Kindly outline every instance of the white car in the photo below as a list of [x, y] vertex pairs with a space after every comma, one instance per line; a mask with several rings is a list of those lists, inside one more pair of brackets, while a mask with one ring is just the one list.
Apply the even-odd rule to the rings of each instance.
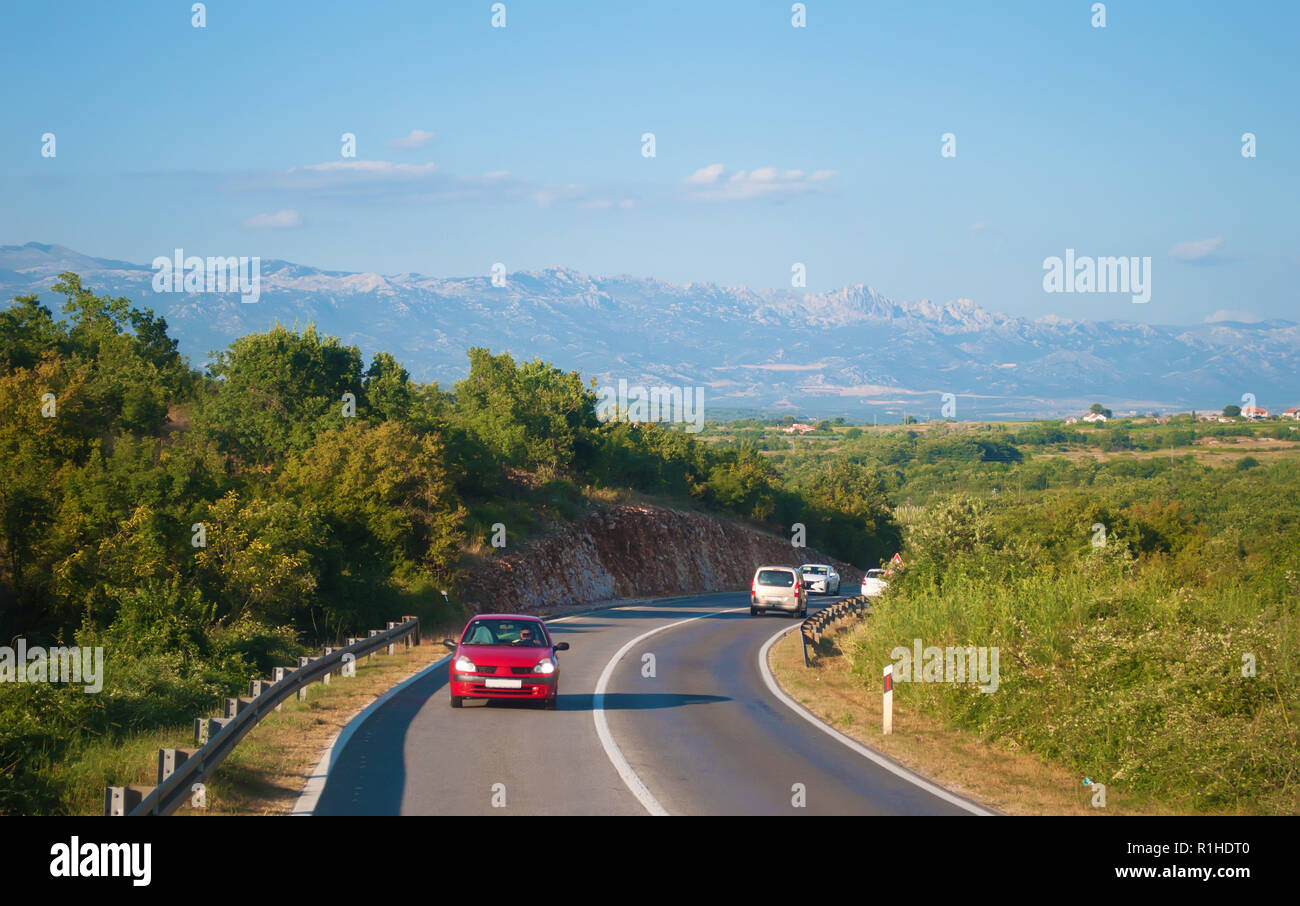
[[866, 572], [862, 581], [860, 595], [871, 597], [882, 595], [890, 584], [883, 577], [885, 571], [881, 569], [871, 569]]
[[839, 593], [841, 580], [839, 574], [832, 566], [825, 564], [805, 564], [799, 568], [804, 580], [810, 583], [809, 590], [818, 593], [834, 595]]

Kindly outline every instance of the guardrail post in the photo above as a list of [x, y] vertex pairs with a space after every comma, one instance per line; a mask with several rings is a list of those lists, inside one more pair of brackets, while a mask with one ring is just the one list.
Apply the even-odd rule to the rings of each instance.
[[[380, 634], [381, 630], [369, 630], [367, 638], [373, 638]], [[369, 664], [373, 656], [373, 652], [366, 654], [366, 659]]]
[[125, 816], [139, 805], [156, 788], [151, 786], [126, 785], [117, 787], [106, 787], [104, 816]]
[[412, 630], [411, 634], [413, 637], [413, 644], [419, 646], [421, 642], [420, 630], [418, 617], [408, 615], [404, 615], [402, 618], [403, 622], [414, 622], [415, 624]]
[[[273, 667], [271, 685], [274, 685], [284, 680], [291, 670], [285, 667]], [[282, 708], [282, 704], [276, 704], [275, 711], [280, 712]]]
[[[301, 701], [307, 699], [307, 684], [302, 684], [297, 691], [297, 698]], [[300, 656], [298, 659], [298, 669], [301, 670], [305, 668], [310, 664], [311, 658], [306, 656]]]
[[195, 746], [203, 746], [208, 740], [208, 718], [204, 717], [195, 718], [194, 725], [194, 730]]
[[[387, 645], [386, 652], [390, 656], [394, 654], [396, 645], [394, 641], [391, 638]], [[392, 630], [398, 626], [398, 622], [390, 621], [386, 625], [386, 630]]]
[[[275, 684], [275, 680], [266, 680], [252, 679], [250, 682], [250, 697], [255, 698], [265, 693]], [[274, 709], [279, 712], [281, 709], [278, 703]], [[277, 670], [282, 670], [282, 668], [274, 668]]]
[[[330, 684], [331, 675], [330, 672], [326, 672], [321, 678], [321, 682], [326, 685]], [[327, 657], [337, 650], [333, 647], [325, 647], [323, 650], [323, 657]]]
[[180, 748], [159, 748], [157, 782], [160, 786], [178, 767], [194, 755], [197, 750]]

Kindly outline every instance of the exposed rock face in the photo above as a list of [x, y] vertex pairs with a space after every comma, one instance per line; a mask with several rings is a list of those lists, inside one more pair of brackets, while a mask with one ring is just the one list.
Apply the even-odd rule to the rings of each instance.
[[792, 547], [789, 540], [700, 513], [679, 511], [644, 505], [620, 505], [602, 508], [583, 519], [483, 561], [463, 584], [464, 599], [475, 612], [534, 612], [617, 599], [747, 589], [757, 566], [764, 564], [797, 566], [807, 562], [831, 563], [840, 572], [843, 586], [855, 589], [862, 571], [813, 549]]

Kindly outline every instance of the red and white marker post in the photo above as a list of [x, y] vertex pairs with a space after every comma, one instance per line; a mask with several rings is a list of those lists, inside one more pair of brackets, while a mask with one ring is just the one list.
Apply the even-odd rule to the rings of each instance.
[[892, 731], [892, 709], [893, 683], [892, 664], [883, 667], [884, 690], [883, 695], [882, 722], [884, 735], [889, 735]]

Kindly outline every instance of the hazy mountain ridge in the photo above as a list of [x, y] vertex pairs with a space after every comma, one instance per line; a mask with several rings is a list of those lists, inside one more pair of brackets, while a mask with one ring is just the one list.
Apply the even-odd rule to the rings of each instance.
[[464, 375], [466, 348], [480, 344], [524, 358], [539, 357], [598, 379], [706, 386], [706, 403], [732, 408], [796, 409], [813, 413], [888, 411], [938, 416], [943, 392], [957, 394], [959, 418], [1062, 414], [1099, 399], [1116, 409], [1217, 408], [1249, 391], [1268, 409], [1300, 404], [1300, 325], [1288, 321], [1224, 322], [1179, 326], [1075, 320], [1051, 316], [1031, 320], [989, 311], [970, 300], [898, 302], [861, 283], [816, 294], [722, 286], [710, 283], [675, 284], [624, 275], [598, 278], [564, 267], [508, 274], [506, 287], [493, 287], [489, 277], [441, 278], [409, 273], [388, 275], [323, 270], [279, 260], [262, 260], [260, 301], [244, 305], [235, 294], [155, 294], [150, 265], [94, 258], [58, 245], [0, 246], [0, 291], [5, 299], [35, 291], [56, 310], [60, 298], [48, 290], [59, 272], [73, 270], [96, 292], [127, 296], [165, 316], [182, 349], [197, 364], [239, 335], [280, 323], [308, 324], [360, 346], [368, 356], [382, 349], [397, 355], [415, 377], [449, 383]]

